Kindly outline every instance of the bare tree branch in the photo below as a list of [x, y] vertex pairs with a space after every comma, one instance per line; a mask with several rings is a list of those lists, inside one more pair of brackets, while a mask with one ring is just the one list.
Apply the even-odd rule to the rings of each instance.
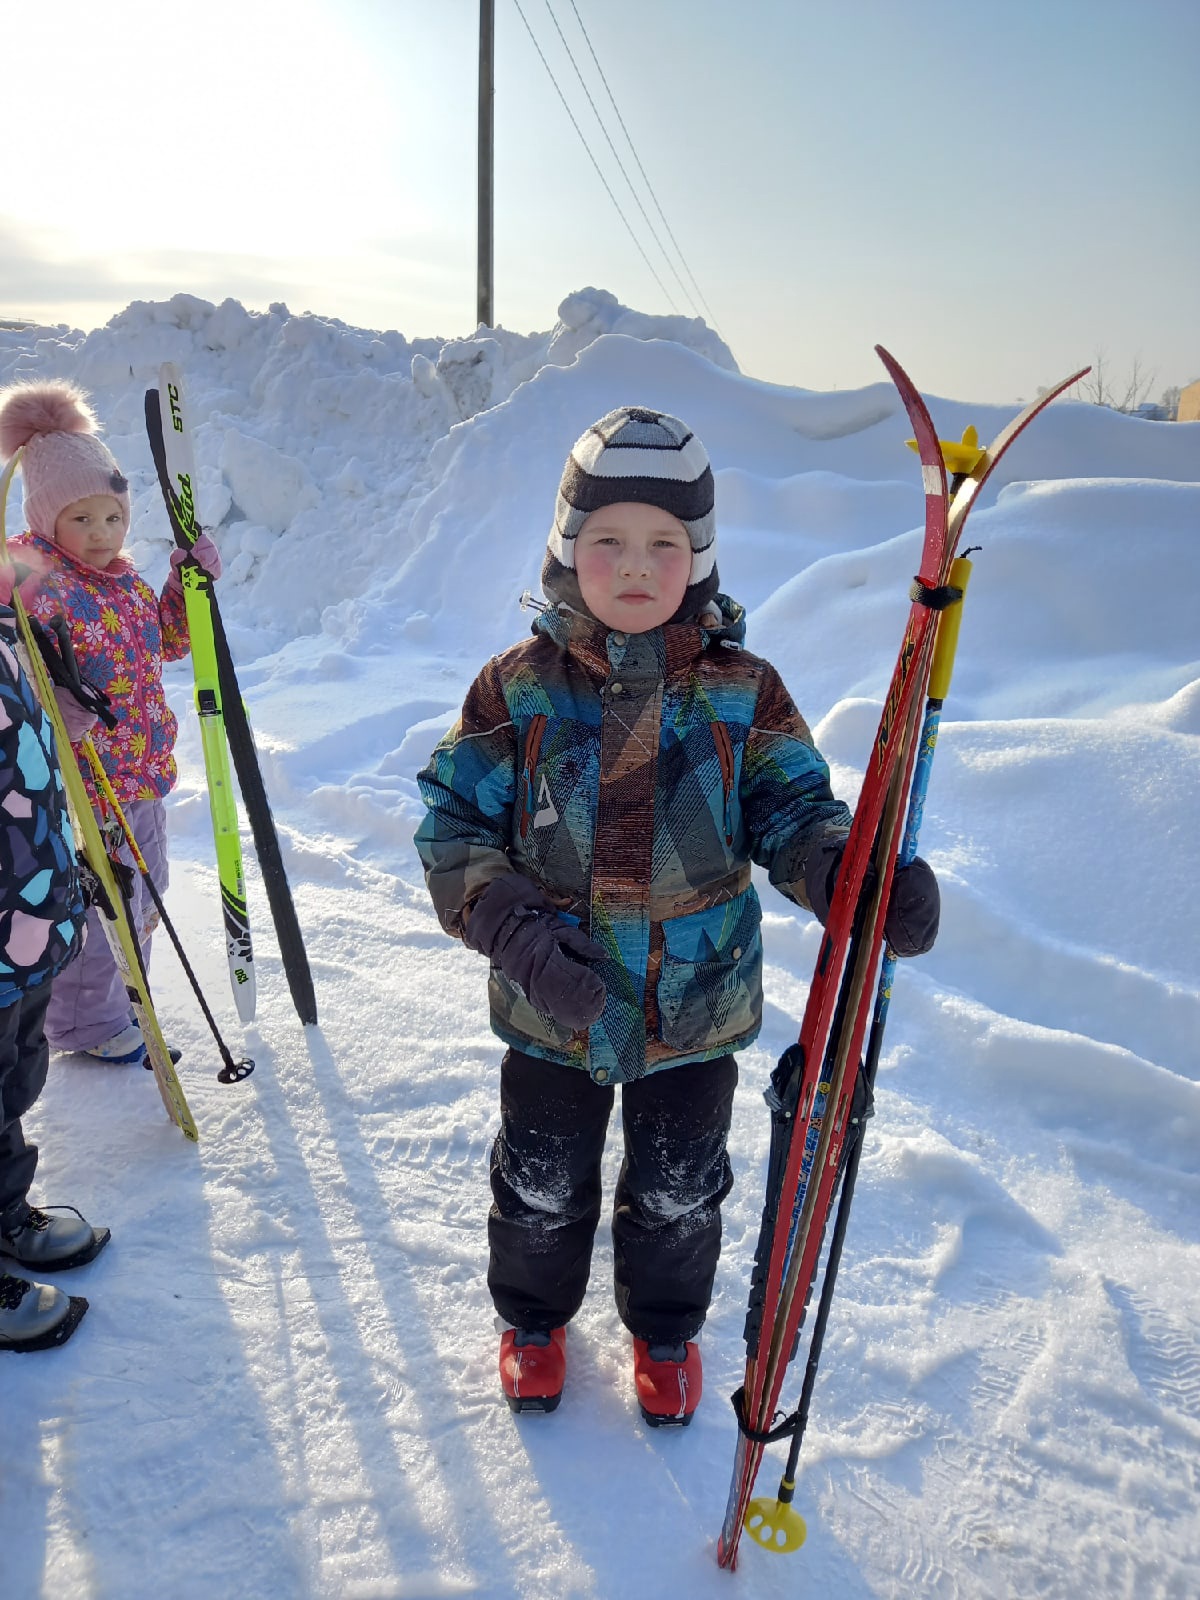
[[1155, 381], [1155, 372], [1145, 373], [1140, 356], [1134, 358], [1130, 372], [1124, 382], [1114, 381], [1109, 370], [1106, 353], [1099, 347], [1093, 359], [1091, 372], [1076, 385], [1074, 397], [1127, 414], [1135, 412], [1145, 401]]

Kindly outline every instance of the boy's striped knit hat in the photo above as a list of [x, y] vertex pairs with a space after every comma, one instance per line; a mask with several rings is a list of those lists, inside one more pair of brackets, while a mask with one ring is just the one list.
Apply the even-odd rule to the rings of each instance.
[[717, 593], [715, 491], [710, 461], [702, 443], [682, 421], [668, 414], [644, 407], [622, 406], [593, 424], [575, 443], [568, 458], [557, 495], [555, 516], [542, 573], [542, 586], [549, 596], [587, 614], [575, 572], [575, 541], [588, 515], [604, 506], [627, 502], [648, 503], [673, 515], [688, 531], [693, 552], [689, 585], [673, 621], [693, 619]]
[[128, 527], [130, 511], [129, 485], [110, 452], [96, 435], [96, 421], [83, 391], [65, 380], [18, 383], [0, 392], [0, 456], [6, 461], [22, 448], [21, 471], [24, 488], [24, 516], [27, 529], [53, 542], [57, 518], [68, 505], [95, 495], [111, 495], [117, 499]]

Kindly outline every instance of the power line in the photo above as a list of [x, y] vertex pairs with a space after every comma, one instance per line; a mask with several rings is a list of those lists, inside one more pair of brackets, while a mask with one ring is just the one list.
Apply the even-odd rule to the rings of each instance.
[[636, 247], [672, 309], [678, 314], [679, 309], [646, 253], [606, 179], [578, 122], [575, 117], [526, 17], [519, 0], [512, 0], [537, 53], [551, 80], [566, 112], [580, 139], [603, 185]]
[[[692, 310], [699, 314], [694, 298], [675, 267], [642, 202], [606, 127], [571, 49], [565, 37], [549, 0], [545, 0], [545, 5], [565, 51], [614, 158], [653, 238], [685, 297], [692, 302]], [[582, 22], [576, 9], [575, 13], [582, 29]]]
[[574, 0], [569, 0], [592, 57], [594, 64], [607, 93], [618, 121], [633, 154], [639, 170], [664, 226], [675, 248], [700, 301], [708, 315], [709, 323], [720, 337], [720, 331], [714, 316], [677, 241], [638, 154], [596, 53]]

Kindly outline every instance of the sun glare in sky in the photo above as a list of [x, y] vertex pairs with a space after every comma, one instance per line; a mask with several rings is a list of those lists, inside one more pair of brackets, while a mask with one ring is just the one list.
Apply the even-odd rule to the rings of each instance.
[[[1200, 6], [1184, 0], [1013, 0], [1001, 10], [964, 0], [860, 0], [853, 10], [811, 0], [604, 0], [496, 0], [496, 314], [501, 324], [526, 331], [550, 327], [564, 295], [593, 283], [640, 311], [706, 316], [751, 376], [822, 389], [876, 381], [874, 341], [917, 355], [926, 385], [965, 398], [1011, 400], [1104, 350], [1116, 369], [1138, 358], [1168, 385], [1200, 376], [1200, 320], [1195, 316], [1194, 263], [1200, 255], [1200, 191], [1193, 131]], [[465, 336], [475, 327], [476, 0], [214, 0], [185, 10], [152, 0], [65, 0], [21, 14], [20, 53], [6, 62], [5, 115], [22, 140], [22, 161], [0, 204], [0, 315], [94, 327], [135, 299], [166, 299], [179, 290], [262, 309], [272, 302], [417, 336]], [[635, 200], [607, 143], [610, 136], [641, 196]], [[634, 148], [609, 105], [611, 87]], [[608, 119], [601, 131], [586, 95]]]
[[[383, 207], [396, 207], [403, 172], [389, 158], [397, 117], [382, 70], [325, 5], [291, 0], [286, 5], [210, 0], [195, 10], [127, 0], [117, 4], [71, 7], [71, 56], [60, 102], [49, 116], [42, 78], [15, 73], [6, 88], [7, 114], [20, 126], [36, 129], [37, 167], [48, 180], [22, 184], [21, 220], [105, 253], [192, 248], [201, 237], [210, 251], [279, 256], [308, 253], [319, 240], [332, 256], [367, 232]], [[51, 60], [62, 51], [57, 11], [34, 11], [24, 25], [24, 59]], [[404, 223], [420, 227], [423, 218], [409, 214]]]

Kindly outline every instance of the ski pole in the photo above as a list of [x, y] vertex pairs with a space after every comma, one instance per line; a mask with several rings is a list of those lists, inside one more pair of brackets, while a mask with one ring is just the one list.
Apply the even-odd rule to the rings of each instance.
[[105, 802], [115, 818], [136, 866], [144, 881], [158, 915], [174, 947], [225, 1064], [216, 1076], [221, 1083], [235, 1083], [244, 1080], [254, 1069], [254, 1061], [247, 1057], [235, 1061], [224, 1040], [160, 894], [89, 735], [85, 734], [81, 744]]
[[[870, 1035], [860, 1074], [865, 1092], [845, 1170], [825, 1270], [788, 1457], [775, 1499], [758, 1498], [747, 1507], [744, 1529], [759, 1546], [782, 1554], [802, 1547], [807, 1531], [803, 1517], [793, 1508], [799, 1454], [807, 1426], [814, 1387], [835, 1288], [864, 1141], [864, 1123], [870, 1112], [898, 957], [888, 947], [880, 972]], [[905, 827], [898, 860], [898, 870], [915, 858], [943, 705], [949, 690], [961, 621], [961, 596], [940, 618]], [[972, 567], [969, 550], [952, 563], [948, 582], [965, 594]]]

